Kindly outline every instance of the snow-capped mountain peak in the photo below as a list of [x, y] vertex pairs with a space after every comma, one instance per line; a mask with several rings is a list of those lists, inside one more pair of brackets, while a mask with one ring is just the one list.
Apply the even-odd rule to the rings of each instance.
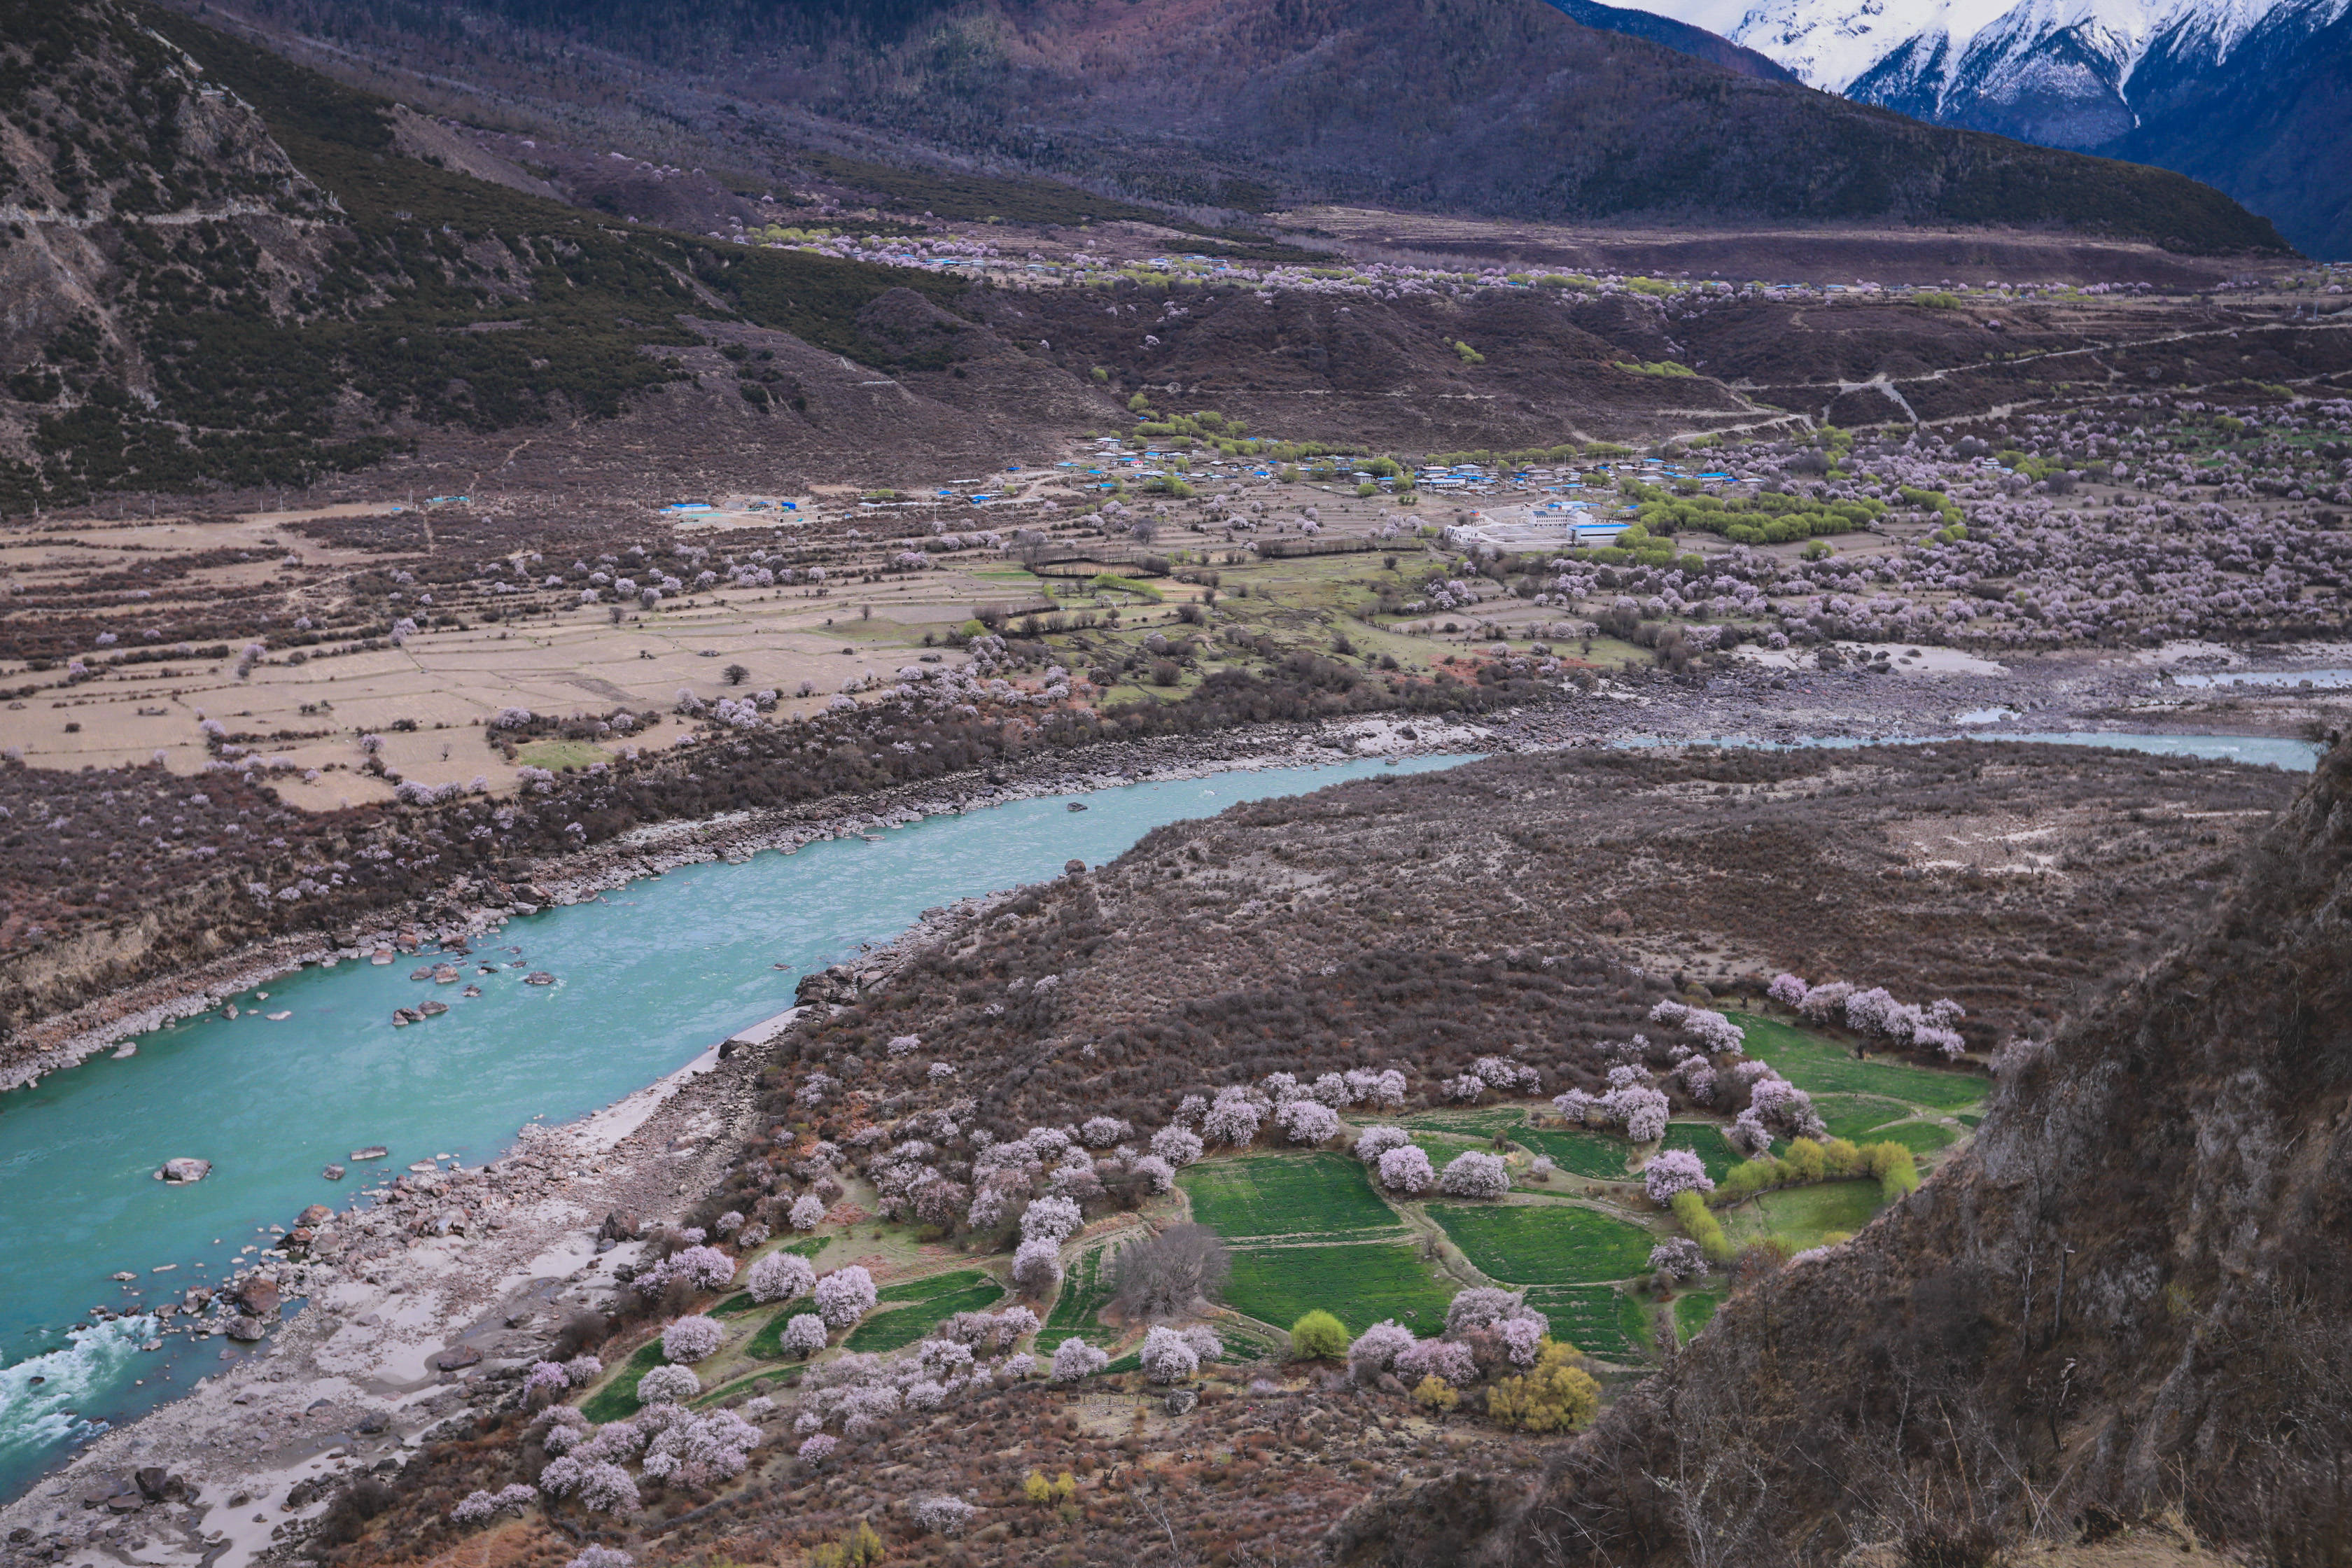
[[[2297, 5], [2298, 0], [1768, 0], [1732, 16], [1728, 0], [1661, 0], [1646, 8], [1717, 32], [1773, 58], [1815, 87], [1842, 93], [1900, 53], [1916, 63], [1940, 58], [1948, 79], [1959, 79], [1968, 56], [2029, 54], [2056, 37], [2104, 62], [2120, 82], [2155, 38], [2195, 38], [2200, 53], [2218, 61], [2273, 13]], [[2323, 26], [2341, 16], [2348, 0], [2322, 0]]]

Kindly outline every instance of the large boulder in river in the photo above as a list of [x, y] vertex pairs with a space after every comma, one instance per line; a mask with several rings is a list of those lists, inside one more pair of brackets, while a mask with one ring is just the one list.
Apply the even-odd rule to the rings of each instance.
[[230, 1339], [244, 1342], [255, 1342], [265, 1337], [266, 1326], [262, 1320], [250, 1316], [241, 1315], [231, 1319], [225, 1331]]
[[257, 1317], [267, 1317], [277, 1313], [280, 1301], [280, 1293], [276, 1281], [261, 1275], [245, 1279], [235, 1291], [234, 1300], [248, 1312]]
[[212, 1162], [195, 1157], [178, 1157], [166, 1161], [157, 1174], [158, 1178], [168, 1183], [185, 1184], [201, 1181], [209, 1174], [212, 1169]]

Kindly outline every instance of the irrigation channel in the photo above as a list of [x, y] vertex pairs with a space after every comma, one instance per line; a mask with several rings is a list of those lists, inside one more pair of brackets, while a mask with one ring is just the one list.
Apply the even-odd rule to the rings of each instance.
[[[1389, 771], [1376, 759], [1324, 766], [1240, 771], [1091, 792], [1082, 814], [1062, 795], [930, 818], [866, 839], [852, 836], [733, 863], [687, 866], [575, 905], [520, 918], [477, 945], [467, 976], [482, 992], [422, 1026], [394, 1029], [392, 1011], [416, 999], [413, 961], [307, 967], [235, 996], [238, 1018], [215, 1011], [139, 1037], [131, 1055], [101, 1056], [0, 1097], [0, 1255], [10, 1261], [0, 1323], [0, 1500], [16, 1496], [82, 1442], [171, 1398], [247, 1348], [174, 1336], [150, 1352], [157, 1320], [135, 1311], [227, 1275], [304, 1205], [347, 1196], [321, 1170], [374, 1144], [390, 1151], [382, 1164], [353, 1167], [351, 1186], [427, 1157], [478, 1164], [511, 1148], [523, 1123], [575, 1120], [670, 1073], [731, 1033], [789, 1008], [799, 976], [903, 932], [925, 908], [1055, 876], [1066, 859], [1111, 860], [1157, 825]], [[2311, 768], [2313, 748], [2294, 742], [2084, 734], [2031, 736]], [[184, 1186], [153, 1179], [163, 1161], [183, 1155], [213, 1161], [210, 1177]], [[1475, 759], [1453, 754], [1401, 761], [1396, 772], [1441, 770]], [[127, 1314], [91, 1323], [93, 1304]], [[530, 972], [555, 974], [554, 985], [527, 985]]]

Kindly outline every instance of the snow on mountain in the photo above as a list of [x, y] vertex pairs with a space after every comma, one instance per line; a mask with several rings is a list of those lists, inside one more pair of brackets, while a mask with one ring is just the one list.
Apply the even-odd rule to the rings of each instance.
[[[1979, 83], [2018, 93], [2084, 91], [2096, 96], [2120, 88], [2147, 47], [2161, 37], [2196, 44], [2195, 52], [2216, 63], [2272, 13], [2297, 0], [1769, 0], [1739, 9], [1748, 0], [1660, 0], [1647, 9], [1719, 33], [1780, 63], [1811, 85], [1844, 94], [1874, 72], [1899, 97], [1933, 89], [1939, 97]], [[2326, 22], [2343, 14], [2347, 0], [2325, 5]]]

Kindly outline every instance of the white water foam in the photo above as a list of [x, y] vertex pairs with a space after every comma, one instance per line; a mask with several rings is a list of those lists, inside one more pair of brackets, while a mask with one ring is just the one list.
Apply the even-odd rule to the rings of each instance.
[[18, 1456], [12, 1451], [46, 1449], [60, 1444], [78, 1446], [107, 1431], [108, 1422], [80, 1414], [82, 1404], [115, 1394], [130, 1380], [131, 1364], [141, 1356], [140, 1345], [154, 1337], [160, 1325], [155, 1318], [141, 1314], [68, 1330], [68, 1344], [0, 1369], [0, 1463]]

